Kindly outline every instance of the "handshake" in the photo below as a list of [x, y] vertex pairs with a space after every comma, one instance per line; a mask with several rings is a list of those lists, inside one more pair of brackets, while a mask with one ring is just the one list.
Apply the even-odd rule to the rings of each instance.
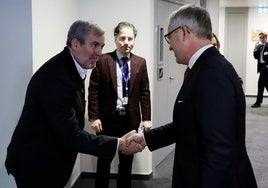
[[146, 147], [146, 143], [144, 139], [144, 137], [142, 133], [138, 133], [134, 130], [124, 135], [123, 137], [119, 138], [119, 151], [124, 154], [133, 154], [139, 152], [140, 152]]

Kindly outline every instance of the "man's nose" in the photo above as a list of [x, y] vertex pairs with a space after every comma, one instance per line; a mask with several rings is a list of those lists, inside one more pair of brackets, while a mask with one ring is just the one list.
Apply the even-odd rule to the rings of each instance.
[[102, 49], [104, 48], [100, 47], [97, 47], [97, 49], [96, 47], [94, 51], [96, 55], [101, 55], [102, 53]]
[[123, 42], [125, 43], [123, 44], [129, 44], [130, 41], [127, 39], [126, 38]]

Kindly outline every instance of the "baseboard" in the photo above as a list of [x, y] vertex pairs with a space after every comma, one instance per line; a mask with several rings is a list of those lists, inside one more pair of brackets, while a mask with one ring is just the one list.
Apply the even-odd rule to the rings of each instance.
[[[79, 179], [94, 178], [96, 177], [96, 173], [94, 172], [81, 172], [77, 179], [75, 180], [73, 185], [72, 186], [76, 184], [76, 183]], [[141, 174], [132, 174], [132, 179], [135, 180], [150, 180], [153, 176], [153, 172], [151, 172], [151, 173], [147, 175]], [[110, 175], [110, 179], [116, 179], [116, 173], [111, 173]]]
[[[247, 97], [255, 97], [256, 98], [258, 96], [254, 95], [244, 95]], [[268, 98], [268, 95], [264, 95], [263, 98]]]
[[[135, 180], [150, 180], [153, 176], [153, 172], [151, 172], [151, 173], [147, 175], [148, 174], [144, 175], [146, 174], [132, 174], [132, 179]], [[81, 178], [94, 178], [96, 177], [96, 173], [94, 172], [81, 172], [81, 173], [78, 179]], [[117, 175], [116, 173], [111, 173], [110, 176], [111, 179], [116, 179]]]
[[247, 97], [256, 97], [256, 95], [244, 95]]

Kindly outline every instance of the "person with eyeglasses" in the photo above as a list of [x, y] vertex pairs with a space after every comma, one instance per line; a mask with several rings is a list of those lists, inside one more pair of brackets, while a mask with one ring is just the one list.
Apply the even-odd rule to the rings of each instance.
[[[134, 25], [128, 22], [121, 22], [114, 28], [114, 39], [116, 47], [114, 51], [101, 55], [95, 69], [91, 73], [88, 91], [88, 114], [91, 128], [95, 131], [97, 135], [104, 135], [121, 137], [123, 135], [132, 130], [138, 131], [139, 128], [146, 131], [151, 129], [151, 101], [150, 96], [149, 81], [146, 62], [144, 58], [137, 55], [131, 52], [134, 47], [135, 41], [137, 34], [137, 30]], [[119, 150], [118, 155], [119, 161], [117, 177], [117, 188], [131, 188], [131, 173], [132, 169], [133, 155], [126, 155]], [[97, 163], [97, 175], [95, 183], [95, 188], [108, 188], [109, 186], [110, 169], [111, 163], [114, 157], [99, 156]]]
[[257, 59], [257, 73], [259, 73], [258, 83], [257, 86], [258, 86], [256, 102], [250, 107], [255, 108], [261, 107], [261, 103], [263, 102], [263, 96], [265, 86], [268, 92], [267, 80], [266, 82], [268, 74], [267, 61], [265, 61], [263, 57], [264, 51], [264, 47], [267, 41], [267, 34], [263, 32], [260, 32], [259, 35], [259, 40], [255, 45], [253, 53], [254, 58]]
[[174, 52], [175, 57], [178, 64], [186, 65], [190, 71], [184, 81], [175, 101], [173, 113], [173, 121], [169, 123], [142, 133], [136, 133], [127, 138], [127, 144], [132, 143], [134, 141], [140, 143], [151, 151], [167, 146], [171, 144], [175, 143], [175, 151], [173, 168], [172, 187], [175, 188], [257, 188], [256, 180], [254, 174], [247, 152], [245, 142], [245, 96], [237, 74], [230, 62], [228, 62], [212, 44], [212, 27], [209, 13], [203, 8], [192, 5], [186, 5], [181, 7], [170, 15], [168, 29], [169, 33], [164, 36], [169, 45], [169, 49]]

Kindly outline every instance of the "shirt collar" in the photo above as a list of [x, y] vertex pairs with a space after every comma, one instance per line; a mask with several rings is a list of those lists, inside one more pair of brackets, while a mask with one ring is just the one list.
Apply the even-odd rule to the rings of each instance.
[[203, 46], [203, 47], [196, 51], [190, 59], [188, 65], [189, 68], [191, 69], [195, 63], [196, 61], [205, 50], [213, 46], [212, 44], [210, 44]]
[[[126, 56], [124, 56], [117, 50], [116, 49], [116, 53], [119, 60], [121, 60], [122, 57], [124, 57]], [[128, 57], [130, 60], [130, 52], [126, 57]]]
[[71, 55], [75, 64], [77, 70], [81, 78], [84, 79], [86, 78], [87, 70], [88, 69], [83, 69], [76, 60], [71, 52], [70, 53]]

